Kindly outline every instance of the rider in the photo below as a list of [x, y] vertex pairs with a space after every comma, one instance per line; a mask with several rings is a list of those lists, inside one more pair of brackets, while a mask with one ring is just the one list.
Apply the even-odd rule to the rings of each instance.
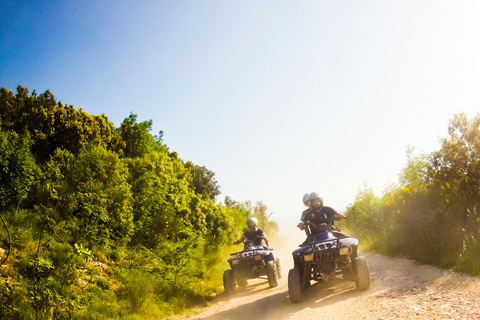
[[302, 199], [303, 204], [307, 207], [302, 213], [301, 218], [301, 222], [296, 226], [300, 228], [300, 230], [305, 230], [306, 235], [308, 236], [310, 235], [310, 231], [309, 228], [305, 228], [305, 226], [303, 222], [304, 221], [306, 216], [310, 214], [311, 208], [309, 199], [310, 193], [305, 193]]
[[302, 198], [302, 201], [305, 206], [308, 207], [307, 209], [302, 212], [301, 219], [299, 220], [303, 221], [304, 220], [306, 215], [308, 214], [311, 209], [309, 198], [310, 197], [310, 193], [306, 193]]
[[257, 219], [253, 217], [247, 219], [247, 224], [248, 230], [245, 230], [245, 231], [242, 236], [238, 241], [234, 242], [234, 245], [237, 245], [242, 242], [247, 241], [252, 241], [256, 246], [263, 245], [263, 240], [268, 248], [268, 239], [266, 235], [262, 230], [257, 227], [258, 223]]
[[333, 225], [335, 220], [340, 220], [346, 218], [343, 214], [336, 212], [333, 208], [323, 205], [323, 198], [317, 192], [313, 192], [309, 195], [310, 209], [305, 215], [304, 219], [297, 225], [302, 230], [302, 228], [310, 229], [310, 235], [305, 242], [312, 242], [314, 237], [316, 226], [319, 224], [324, 223], [328, 225], [330, 230], [335, 237], [340, 238], [347, 237], [347, 235], [342, 232], [337, 228], [334, 228]]

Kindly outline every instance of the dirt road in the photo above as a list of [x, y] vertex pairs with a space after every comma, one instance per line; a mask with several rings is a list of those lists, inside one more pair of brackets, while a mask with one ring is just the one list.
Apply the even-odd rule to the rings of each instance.
[[368, 291], [357, 291], [353, 282], [337, 279], [316, 285], [306, 290], [304, 299], [301, 303], [293, 304], [289, 301], [287, 281], [288, 270], [293, 266], [289, 253], [279, 253], [283, 270], [283, 277], [276, 288], [269, 288], [266, 280], [250, 280], [247, 289], [230, 297], [220, 294], [209, 307], [196, 309], [187, 315], [179, 316], [171, 319], [234, 320], [268, 320], [299, 319], [303, 320], [320, 319], [480, 319], [480, 279], [426, 265], [419, 264], [412, 260], [397, 258], [388, 258], [380, 255], [364, 254], [369, 262], [372, 282]]

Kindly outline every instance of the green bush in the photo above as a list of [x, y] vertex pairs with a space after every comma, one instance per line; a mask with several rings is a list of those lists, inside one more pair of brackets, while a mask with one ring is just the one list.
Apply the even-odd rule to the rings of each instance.
[[480, 114], [470, 120], [463, 114], [456, 114], [451, 121], [448, 129], [449, 137], [443, 139], [441, 149], [428, 155], [413, 156], [413, 149], [407, 151], [408, 161], [399, 178], [399, 184], [391, 186], [381, 197], [376, 197], [370, 189], [360, 191], [354, 203], [347, 208], [348, 226], [363, 242], [368, 242], [371, 249], [383, 253], [407, 256], [421, 262], [433, 264], [448, 268], [454, 267], [458, 270], [478, 274], [480, 270], [478, 259], [480, 252], [480, 221], [477, 210], [480, 205]]
[[464, 244], [464, 248], [462, 252], [459, 257], [455, 267], [455, 270], [463, 272], [467, 272], [472, 273], [476, 275], [480, 275], [480, 259], [479, 261], [480, 253], [480, 239], [476, 238], [472, 238], [469, 242]]
[[[137, 116], [131, 113], [116, 130], [106, 116], [91, 116], [84, 111], [56, 101], [51, 92], [29, 95], [27, 87], [18, 86], [16, 93], [0, 88], [0, 210], [7, 223], [11, 236], [11, 253], [6, 265], [0, 270], [9, 283], [0, 282], [0, 319], [157, 319], [196, 304], [202, 304], [221, 285], [221, 277], [232, 242], [239, 237], [248, 217], [256, 214], [272, 238], [278, 227], [260, 201], [254, 208], [249, 202], [239, 203], [227, 197], [224, 204], [214, 202], [220, 191], [213, 171], [190, 162], [185, 163], [176, 152], [171, 152], [162, 141], [162, 133], [158, 136], [150, 135], [151, 121], [137, 122]], [[2, 233], [0, 247], [9, 245]]]

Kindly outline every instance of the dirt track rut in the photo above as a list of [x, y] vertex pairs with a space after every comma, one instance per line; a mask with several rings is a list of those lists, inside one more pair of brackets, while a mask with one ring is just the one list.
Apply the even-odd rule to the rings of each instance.
[[249, 280], [249, 285], [245, 290], [230, 297], [220, 294], [208, 307], [195, 309], [187, 314], [172, 317], [171, 320], [188, 319], [217, 320], [250, 320], [257, 319], [268, 320], [299, 319], [303, 320], [318, 319], [460, 319], [480, 319], [480, 278], [473, 277], [426, 265], [419, 264], [412, 260], [397, 258], [390, 258], [379, 255], [365, 254], [369, 262], [372, 282], [370, 288], [365, 291], [357, 291], [353, 282], [337, 279], [316, 285], [306, 290], [303, 301], [296, 304], [291, 303], [288, 296], [287, 276], [292, 264], [290, 255], [280, 253], [283, 277], [276, 288], [269, 288], [267, 281], [259, 279]]

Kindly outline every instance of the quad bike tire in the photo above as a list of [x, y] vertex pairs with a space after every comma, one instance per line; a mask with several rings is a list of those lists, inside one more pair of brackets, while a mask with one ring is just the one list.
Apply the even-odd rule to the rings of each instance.
[[233, 294], [235, 290], [235, 281], [233, 271], [229, 269], [230, 270], [225, 270], [223, 276], [223, 281], [225, 293], [228, 295]]
[[270, 287], [274, 287], [278, 286], [278, 281], [276, 265], [274, 261], [268, 261], [266, 265], [266, 271]]
[[276, 257], [275, 262], [277, 273], [278, 279], [281, 279], [282, 277], [280, 262], [278, 258], [277, 259]]
[[353, 267], [355, 276], [355, 280], [356, 288], [359, 290], [366, 290], [369, 288], [370, 284], [370, 277], [369, 268], [367, 260], [364, 256], [357, 256], [353, 261]]
[[300, 268], [297, 267], [293, 267], [295, 268], [289, 270], [288, 277], [288, 286], [289, 296], [292, 303], [297, 303], [301, 301], [302, 299], [302, 278]]

